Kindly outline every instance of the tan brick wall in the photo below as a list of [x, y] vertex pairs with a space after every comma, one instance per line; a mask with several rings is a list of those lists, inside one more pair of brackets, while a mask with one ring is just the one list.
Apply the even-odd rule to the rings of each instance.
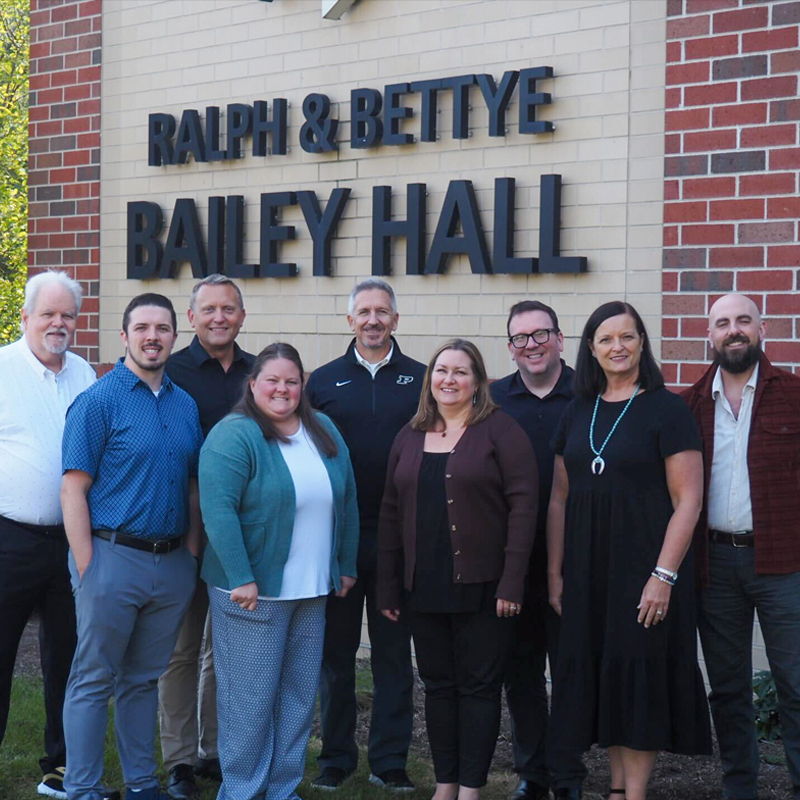
[[[478, 341], [494, 377], [509, 372], [503, 323], [509, 306], [521, 297], [536, 297], [555, 305], [562, 319], [571, 359], [574, 337], [592, 308], [606, 300], [625, 296], [640, 308], [655, 335], [660, 331], [663, 137], [666, 0], [361, 0], [338, 22], [322, 20], [319, 0], [265, 3], [254, 0], [104, 0], [103, 11], [101, 269], [101, 361], [112, 361], [120, 352], [118, 325], [127, 299], [142, 291], [164, 291], [184, 310], [193, 279], [187, 264], [174, 282], [125, 280], [125, 210], [128, 199], [158, 201], [168, 223], [176, 197], [193, 197], [204, 225], [209, 195], [243, 194], [246, 202], [246, 261], [258, 261], [258, 196], [261, 191], [314, 189], [323, 203], [334, 187], [350, 187], [353, 193], [333, 246], [335, 278], [309, 278], [311, 245], [299, 207], [285, 209], [282, 223], [298, 225], [298, 239], [282, 246], [282, 260], [298, 262], [300, 278], [243, 281], [248, 313], [243, 344], [254, 351], [279, 338], [296, 344], [310, 369], [342, 352], [347, 342], [346, 295], [357, 280], [370, 275], [370, 225], [373, 185], [392, 184], [397, 212], [404, 217], [406, 183], [427, 182], [430, 241], [449, 180], [473, 180], [491, 250], [494, 178], [508, 176], [517, 180], [517, 256], [538, 254], [538, 187], [541, 174], [562, 174], [562, 254], [589, 256], [588, 275], [473, 276], [464, 257], [452, 258], [446, 276], [396, 276], [390, 279], [400, 296], [402, 344], [415, 358], [426, 359], [440, 339], [462, 332]], [[556, 123], [556, 132], [535, 136], [518, 134], [516, 89], [508, 111], [506, 138], [488, 138], [488, 115], [477, 87], [472, 90], [471, 139], [452, 140], [450, 94], [440, 95], [440, 142], [352, 151], [346, 122], [339, 127], [340, 152], [308, 155], [297, 144], [304, 97], [313, 90], [328, 94], [340, 119], [348, 119], [350, 89], [487, 71], [499, 80], [505, 70], [552, 65], [556, 78], [540, 82], [538, 90], [553, 93], [553, 103], [537, 114]], [[289, 102], [289, 155], [157, 168], [147, 166], [147, 121], [150, 111], [179, 115], [183, 111], [284, 96]], [[404, 242], [395, 244], [395, 272], [404, 272]], [[405, 98], [418, 110], [419, 95]]]

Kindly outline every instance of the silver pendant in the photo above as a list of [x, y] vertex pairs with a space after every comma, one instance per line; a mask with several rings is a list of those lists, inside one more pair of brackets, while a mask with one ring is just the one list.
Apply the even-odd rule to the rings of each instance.
[[603, 458], [598, 455], [591, 463], [591, 470], [593, 475], [600, 475], [603, 473], [605, 466], [605, 462]]

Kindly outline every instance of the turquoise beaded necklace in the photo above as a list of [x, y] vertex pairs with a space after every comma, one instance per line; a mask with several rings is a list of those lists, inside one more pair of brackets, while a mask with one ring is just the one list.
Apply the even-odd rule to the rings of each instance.
[[597, 413], [601, 397], [600, 392], [597, 396], [593, 412], [589, 433], [589, 441], [590, 447], [595, 456], [594, 460], [591, 463], [591, 470], [593, 475], [601, 475], [605, 467], [605, 462], [601, 455], [620, 422], [638, 393], [641, 383], [637, 383], [634, 392], [617, 418], [599, 450], [594, 446], [594, 430]]

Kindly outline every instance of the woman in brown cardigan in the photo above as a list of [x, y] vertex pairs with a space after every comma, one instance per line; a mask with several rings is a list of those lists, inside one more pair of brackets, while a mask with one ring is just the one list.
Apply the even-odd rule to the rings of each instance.
[[504, 667], [516, 616], [520, 612], [527, 567], [535, 530], [537, 506], [537, 470], [534, 452], [524, 431], [492, 402], [482, 355], [471, 342], [456, 339], [441, 346], [428, 365], [417, 415], [399, 432], [391, 451], [379, 527], [378, 602], [383, 614], [395, 622], [401, 613], [408, 613], [420, 675], [426, 690], [426, 720], [437, 785], [433, 800], [475, 800], [486, 780], [499, 728]]

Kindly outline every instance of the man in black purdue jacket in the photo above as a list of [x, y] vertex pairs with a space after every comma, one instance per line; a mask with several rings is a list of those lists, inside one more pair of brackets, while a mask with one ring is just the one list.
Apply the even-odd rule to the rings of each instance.
[[397, 302], [391, 286], [381, 279], [368, 279], [358, 284], [350, 294], [348, 321], [355, 336], [345, 355], [315, 370], [305, 387], [312, 405], [332, 418], [340, 429], [350, 451], [357, 487], [361, 526], [357, 583], [345, 598], [329, 598], [326, 615], [326, 629], [321, 680], [322, 750], [318, 759], [320, 773], [311, 784], [318, 788], [336, 790], [357, 767], [358, 749], [355, 740], [356, 707], [355, 688], [355, 658], [360, 642], [363, 608], [366, 597], [374, 691], [368, 753], [371, 771], [370, 781], [393, 791], [409, 791], [414, 788], [405, 770], [413, 723], [413, 679], [408, 628], [383, 618], [375, 602], [377, 555], [377, 525], [389, 454], [395, 436], [416, 411], [426, 366], [402, 354], [392, 335], [398, 324]]

